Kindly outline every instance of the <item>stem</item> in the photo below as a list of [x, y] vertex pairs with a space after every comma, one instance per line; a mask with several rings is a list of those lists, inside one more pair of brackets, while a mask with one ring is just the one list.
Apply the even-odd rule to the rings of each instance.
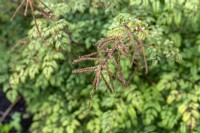
[[21, 97], [17, 98], [17, 100], [8, 107], [6, 111], [5, 111], [0, 119], [0, 123], [2, 123], [7, 116], [9, 114], [12, 109], [20, 99], [20, 98]]

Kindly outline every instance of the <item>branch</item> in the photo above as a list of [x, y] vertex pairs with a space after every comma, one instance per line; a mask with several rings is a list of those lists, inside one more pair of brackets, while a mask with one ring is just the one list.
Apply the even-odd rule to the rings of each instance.
[[22, 98], [18, 97], [16, 101], [9, 106], [6, 111], [5, 111], [0, 119], [0, 123], [2, 123], [7, 116], [15, 105], [17, 105], [15, 104], [19, 102], [18, 101]]

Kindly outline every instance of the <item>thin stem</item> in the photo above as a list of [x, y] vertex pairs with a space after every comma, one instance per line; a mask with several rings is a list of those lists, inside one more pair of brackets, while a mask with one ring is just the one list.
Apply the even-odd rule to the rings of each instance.
[[18, 98], [17, 99], [14, 103], [10, 104], [10, 105], [7, 109], [3, 114], [1, 118], [0, 117], [0, 122], [1, 124], [10, 112], [12, 109], [20, 99], [20, 97]]
[[143, 55], [145, 67], [145, 69], [146, 75], [148, 72], [148, 68], [146, 56], [144, 46], [143, 47], [142, 43], [140, 39], [138, 39], [139, 44], [141, 47]]
[[29, 2], [28, 1], [30, 0], [27, 0], [26, 3], [25, 11], [24, 12], [24, 16], [28, 15], [27, 14], [28, 6], [29, 6]]
[[18, 6], [11, 19], [12, 22], [13, 19], [16, 15], [19, 10], [25, 2], [25, 0], [23, 0], [21, 4]]
[[32, 1], [29, 1], [29, 2], [31, 9], [32, 16], [35, 23], [36, 27], [37, 30], [39, 35], [42, 39], [44, 42], [44, 37], [43, 39], [41, 32], [40, 33], [39, 28], [34, 14], [34, 9], [32, 3]]
[[41, 2], [43, 6], [44, 5], [48, 10], [52, 12], [50, 8], [41, 0], [39, 0], [40, 2], [40, 4]]

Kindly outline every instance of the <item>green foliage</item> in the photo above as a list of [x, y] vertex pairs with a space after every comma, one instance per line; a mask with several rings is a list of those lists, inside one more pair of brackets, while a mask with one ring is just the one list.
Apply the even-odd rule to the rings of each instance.
[[12, 116], [12, 120], [8, 123], [4, 124], [0, 124], [0, 131], [3, 133], [9, 133], [13, 131], [13, 129], [16, 133], [20, 133], [22, 130], [20, 123], [21, 119], [21, 114], [17, 112], [15, 112]]
[[[14, 20], [10, 23], [10, 19], [16, 8], [17, 4], [13, 2], [2, 0], [0, 4], [5, 6], [0, 6], [0, 31], [1, 35], [0, 56], [0, 82], [3, 86], [3, 90], [11, 101], [15, 101], [18, 95], [24, 96], [27, 106], [27, 112], [33, 114], [33, 122], [30, 129], [31, 132], [36, 133], [40, 132], [49, 133], [97, 132], [124, 132], [147, 133], [152, 132], [175, 133], [200, 132], [199, 114], [200, 80], [200, 29], [199, 0], [136, 0], [114, 0], [110, 1], [102, 0], [88, 1], [90, 0], [70, 1], [62, 1], [56, 0], [43, 2], [53, 11], [49, 13], [53, 18], [47, 19], [36, 10], [35, 11], [36, 22], [30, 17], [19, 16], [24, 10], [19, 10]], [[140, 38], [145, 45], [144, 47], [148, 66], [148, 75], [141, 69], [137, 70], [132, 79], [129, 86], [125, 88], [119, 84], [116, 79], [109, 81], [109, 75], [104, 75], [107, 82], [115, 86], [115, 93], [108, 93], [106, 88], [109, 87], [103, 82], [99, 82], [99, 86], [94, 92], [92, 100], [92, 109], [87, 111], [90, 93], [92, 89], [92, 81], [94, 76], [92, 73], [82, 74], [74, 74], [71, 70], [97, 65], [99, 62], [82, 62], [78, 64], [71, 63], [80, 56], [95, 52], [99, 50], [95, 43], [102, 42], [102, 38], [106, 39], [118, 36], [126, 37], [123, 41], [126, 45], [130, 42], [128, 30], [123, 27], [127, 25], [135, 38]], [[134, 67], [130, 67], [130, 63], [123, 54], [120, 59], [120, 67], [125, 80], [131, 75]], [[109, 67], [113, 73], [119, 72], [111, 60], [110, 61]], [[47, 13], [47, 8], [38, 1], [38, 6]], [[135, 58], [137, 61], [144, 63], [144, 59]], [[113, 43], [109, 43], [108, 49], [113, 47]], [[98, 56], [105, 59], [105, 55], [101, 54]], [[114, 52], [113, 57], [118, 57]], [[41, 35], [37, 32], [40, 31]]]

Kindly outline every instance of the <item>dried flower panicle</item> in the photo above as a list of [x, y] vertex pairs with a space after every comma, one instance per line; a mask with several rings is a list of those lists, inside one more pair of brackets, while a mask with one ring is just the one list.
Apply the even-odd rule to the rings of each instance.
[[[101, 78], [104, 82], [109, 92], [114, 92], [115, 89], [113, 81], [114, 79], [124, 86], [125, 87], [127, 87], [131, 81], [137, 69], [142, 66], [143, 63], [147, 74], [148, 68], [145, 51], [144, 46], [145, 46], [140, 38], [134, 35], [134, 31], [132, 31], [128, 25], [124, 24], [123, 23], [124, 32], [125, 31], [127, 36], [121, 36], [123, 35], [116, 36], [112, 36], [108, 38], [102, 39], [96, 44], [97, 50], [97, 52], [82, 56], [75, 60], [74, 59], [74, 63], [76, 63], [87, 60], [96, 62], [97, 65], [94, 67], [89, 67], [73, 70], [73, 73], [78, 73], [95, 72], [95, 76], [93, 82], [93, 87], [92, 91], [93, 93], [94, 89], [99, 87], [100, 82]], [[130, 62], [130, 66], [133, 67], [133, 71], [128, 80], [125, 79], [120, 65], [121, 59], [122, 56]], [[109, 63], [111, 63], [115, 66], [116, 70], [115, 74], [109, 67]], [[92, 96], [90, 96], [90, 101], [91, 99], [92, 101]], [[136, 32], [140, 32], [138, 29]], [[108, 78], [106, 79], [105, 74]], [[91, 101], [90, 102], [91, 105]]]
[[[20, 3], [13, 15], [11, 19], [11, 22], [16, 15], [22, 6], [25, 4], [24, 16], [27, 16], [28, 8], [29, 7], [30, 7], [31, 13], [36, 26], [37, 31], [40, 37], [44, 40], [40, 31], [37, 23], [36, 20], [34, 13], [35, 9], [36, 10], [42, 15], [46, 18], [49, 19], [51, 19], [51, 15], [43, 10], [43, 9], [40, 8], [35, 4], [36, 0], [22, 0], [21, 4], [20, 1], [21, 0], [18, 0], [18, 3]], [[41, 0], [38, 0], [42, 5], [50, 11], [51, 11], [47, 5]]]
[[[123, 86], [129, 86], [124, 78], [123, 73], [121, 70], [120, 61], [122, 55], [127, 59], [129, 60], [131, 65], [135, 64], [137, 67], [141, 66], [141, 61], [139, 60], [142, 56], [144, 61], [146, 72], [147, 73], [148, 71], [146, 57], [143, 42], [139, 39], [134, 37], [129, 29], [125, 27], [126, 29], [129, 34], [129, 38], [132, 42], [127, 43], [126, 44], [124, 40], [128, 39], [121, 36], [114, 37], [103, 39], [99, 42], [96, 44], [97, 48], [98, 51], [87, 55], [82, 56], [75, 60], [74, 61], [73, 63], [77, 63], [79, 62], [88, 60], [89, 61], [93, 61], [97, 62], [98, 65], [94, 67], [90, 67], [79, 69], [73, 70], [73, 74], [74, 73], [95, 72], [96, 74], [95, 78], [93, 82], [93, 87], [96, 88], [99, 86], [99, 82], [100, 78], [102, 78], [108, 88], [112, 88], [113, 87], [108, 87], [108, 83], [102, 75], [102, 71], [105, 70], [110, 78], [111, 77], [112, 77], [116, 79], [121, 82]], [[117, 74], [111, 73], [111, 71], [108, 66], [109, 62], [113, 63], [117, 70]], [[117, 60], [116, 61], [114, 53], [118, 53]], [[111, 78], [109, 83], [113, 84]], [[131, 48], [130, 44], [131, 45], [133, 46]], [[98, 57], [93, 57], [93, 56], [97, 56]]]

